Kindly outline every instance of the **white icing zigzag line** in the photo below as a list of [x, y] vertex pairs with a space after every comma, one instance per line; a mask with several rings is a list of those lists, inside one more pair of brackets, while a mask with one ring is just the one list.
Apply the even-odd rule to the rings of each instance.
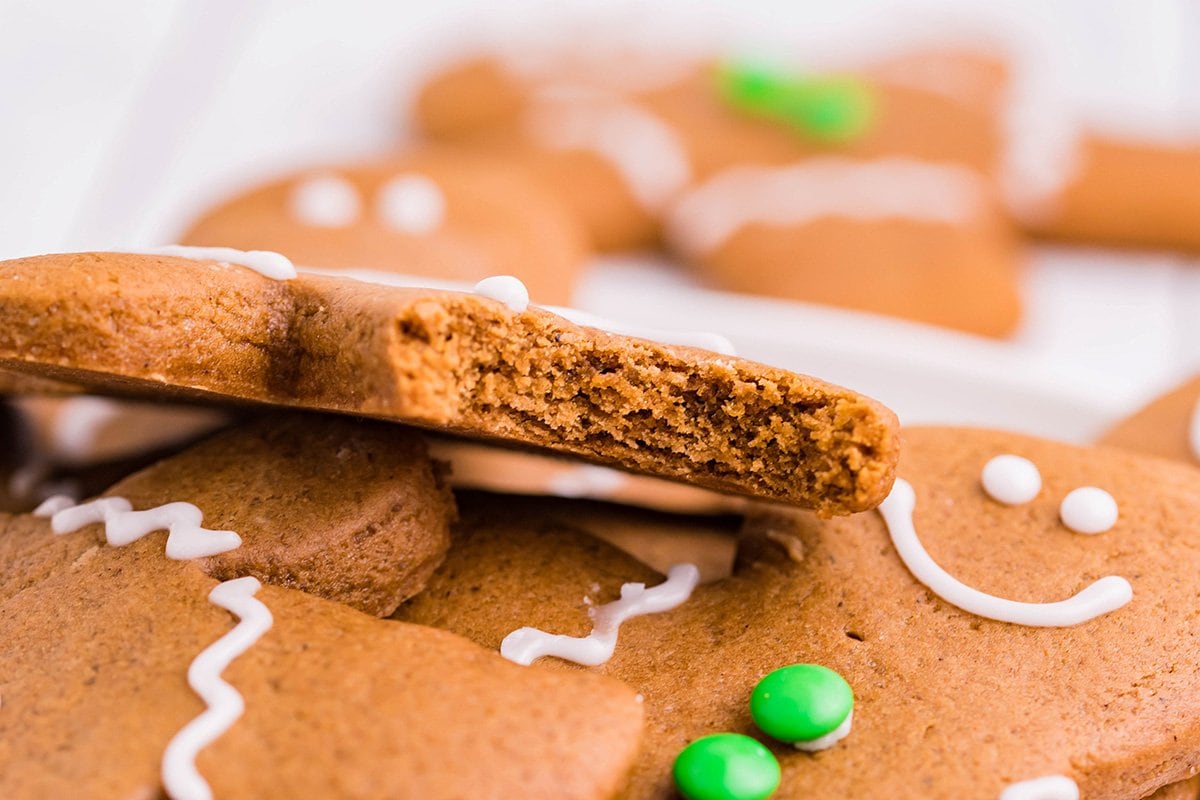
[[1079, 800], [1079, 790], [1077, 784], [1071, 779], [1062, 775], [1050, 775], [1014, 783], [1003, 790], [999, 796], [999, 800]]
[[42, 517], [52, 512], [51, 527], [54, 533], [60, 535], [74, 532], [90, 524], [104, 522], [107, 543], [112, 546], [125, 546], [154, 531], [169, 530], [165, 551], [167, 557], [174, 560], [187, 560], [211, 556], [233, 550], [241, 545], [241, 537], [233, 531], [208, 530], [202, 527], [203, 514], [194, 504], [183, 502], [174, 502], [141, 511], [133, 511], [129, 500], [119, 497], [106, 497], [78, 505], [61, 507], [61, 501], [51, 497], [34, 512]]
[[911, 485], [902, 479], [896, 479], [893, 489], [878, 509], [886, 524], [897, 552], [913, 576], [944, 600], [972, 614], [991, 619], [1034, 627], [1063, 627], [1076, 625], [1122, 607], [1132, 599], [1132, 588], [1126, 579], [1116, 576], [1107, 576], [1095, 582], [1066, 600], [1048, 603], [1019, 602], [996, 597], [963, 584], [939, 566], [922, 546], [913, 524], [915, 493]]
[[689, 562], [669, 567], [666, 581], [650, 589], [641, 583], [627, 583], [622, 586], [620, 599], [590, 610], [593, 621], [593, 630], [587, 637], [576, 637], [549, 633], [530, 627], [521, 628], [507, 635], [501, 645], [500, 652], [502, 656], [519, 664], [528, 665], [542, 656], [554, 656], [588, 666], [603, 664], [612, 657], [617, 640], [619, 627], [625, 620], [637, 616], [668, 611], [680, 605], [688, 599], [700, 579], [698, 568]]
[[210, 591], [208, 600], [240, 618], [235, 627], [199, 654], [188, 669], [188, 683], [209, 707], [177, 733], [164, 752], [161, 767], [161, 776], [166, 793], [175, 800], [210, 800], [213, 792], [195, 766], [195, 758], [199, 752], [226, 732], [245, 710], [244, 700], [236, 689], [220, 677], [222, 673], [234, 659], [248, 650], [273, 625], [273, 617], [267, 606], [253, 596], [262, 585], [256, 578], [249, 576], [220, 583]]

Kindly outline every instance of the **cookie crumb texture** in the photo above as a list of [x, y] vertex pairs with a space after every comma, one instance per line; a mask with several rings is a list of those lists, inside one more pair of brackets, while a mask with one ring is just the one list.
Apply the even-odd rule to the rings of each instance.
[[21, 259], [0, 264], [0, 365], [114, 392], [156, 396], [222, 397], [375, 416], [473, 436], [554, 450], [625, 469], [816, 509], [825, 514], [845, 514], [877, 506], [890, 488], [898, 453], [897, 420], [887, 408], [857, 393], [805, 376], [715, 353], [618, 336], [576, 325], [540, 309], [516, 313], [498, 303], [468, 294], [404, 289], [311, 275], [283, 283], [219, 263], [113, 253], [89, 253]]

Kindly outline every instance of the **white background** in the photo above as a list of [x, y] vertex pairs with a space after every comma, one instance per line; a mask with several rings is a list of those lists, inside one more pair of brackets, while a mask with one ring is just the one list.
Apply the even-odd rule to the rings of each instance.
[[[1200, 131], [1200, 11], [1187, 2], [1019, 2], [988, 10], [947, 3], [903, 8], [875, 2], [727, 2], [696, 0], [657, 3], [439, 2], [287, 2], [283, 0], [115, 2], [47, 2], [0, 0], [0, 258], [73, 249], [159, 244], [173, 239], [192, 215], [231, 190], [290, 167], [380, 154], [403, 143], [405, 102], [428, 70], [475, 43], [533, 41], [551, 31], [560, 42], [615, 34], [655, 48], [678, 49], [704, 44], [820, 54], [902, 27], [1003, 27], [1040, 45], [1047, 80], [1063, 92], [1065, 112], [1108, 128], [1140, 132]], [[1084, 440], [1121, 413], [1200, 366], [1200, 271], [1179, 255], [1039, 249], [1026, 287], [1027, 319], [1014, 341], [999, 343], [841, 312], [716, 294], [693, 287], [675, 270], [623, 263], [595, 268], [580, 292], [580, 303], [601, 312], [679, 327], [709, 326], [730, 335], [745, 354], [861, 388], [892, 404], [905, 420], [985, 423]]]

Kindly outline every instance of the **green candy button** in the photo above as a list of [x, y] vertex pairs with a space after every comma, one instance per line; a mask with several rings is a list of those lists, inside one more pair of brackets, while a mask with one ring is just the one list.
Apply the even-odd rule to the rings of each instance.
[[838, 143], [856, 139], [869, 131], [876, 113], [874, 93], [864, 81], [850, 76], [797, 76], [760, 64], [722, 64], [717, 73], [718, 92], [729, 104], [744, 112], [774, 120], [788, 125], [807, 138], [828, 143]]
[[851, 687], [837, 672], [816, 664], [798, 664], [778, 669], [770, 673], [759, 682], [751, 694], [750, 713], [758, 727], [772, 737], [788, 743], [813, 741], [832, 733], [842, 725], [852, 711], [854, 699]]
[[741, 734], [722, 733], [702, 737], [684, 748], [676, 758], [673, 771], [675, 782], [682, 796], [688, 800], [766, 800], [777, 788], [781, 779], [781, 770], [776, 758], [764, 745], [752, 738]]

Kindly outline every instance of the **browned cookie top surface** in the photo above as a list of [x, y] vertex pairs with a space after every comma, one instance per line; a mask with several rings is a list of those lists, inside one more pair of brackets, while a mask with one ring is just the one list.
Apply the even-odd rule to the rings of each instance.
[[898, 453], [895, 416], [876, 401], [823, 381], [726, 355], [617, 335], [578, 325], [534, 306], [520, 312], [481, 295], [383, 286], [346, 279], [306, 276], [289, 281], [271, 280], [237, 265], [175, 257], [90, 253], [21, 259], [0, 264], [0, 365], [83, 383], [106, 391], [280, 404], [390, 418], [462, 434], [555, 450], [635, 471], [841, 514], [872, 507], [887, 493]]

